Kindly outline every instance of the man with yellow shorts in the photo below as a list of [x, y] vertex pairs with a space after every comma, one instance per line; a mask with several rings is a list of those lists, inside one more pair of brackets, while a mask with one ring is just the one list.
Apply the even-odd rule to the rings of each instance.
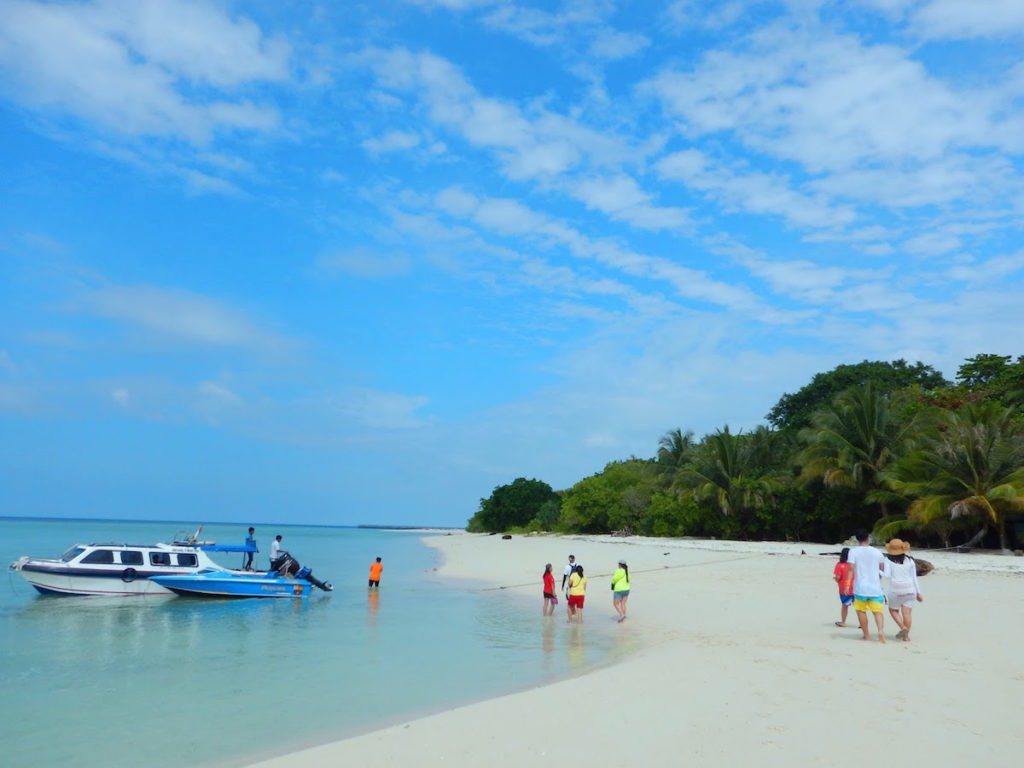
[[870, 635], [867, 614], [873, 613], [879, 642], [884, 643], [884, 617], [885, 599], [881, 583], [882, 576], [888, 574], [888, 562], [880, 551], [869, 545], [869, 535], [865, 529], [856, 533], [858, 546], [851, 549], [847, 561], [853, 569], [853, 580], [854, 608], [857, 613], [859, 625], [865, 640], [870, 640]]

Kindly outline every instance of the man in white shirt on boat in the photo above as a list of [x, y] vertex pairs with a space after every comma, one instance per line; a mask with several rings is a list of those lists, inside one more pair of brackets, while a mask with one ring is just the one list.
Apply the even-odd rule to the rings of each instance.
[[282, 535], [278, 534], [275, 538], [271, 545], [270, 556], [270, 560], [272, 564], [278, 557], [281, 546]]

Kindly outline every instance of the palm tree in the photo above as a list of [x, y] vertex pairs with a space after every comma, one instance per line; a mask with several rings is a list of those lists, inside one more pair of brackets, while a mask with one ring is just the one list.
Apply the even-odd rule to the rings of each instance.
[[1024, 512], [1024, 425], [1015, 419], [1015, 410], [991, 401], [971, 403], [955, 411], [943, 410], [934, 415], [929, 438], [920, 448], [909, 453], [882, 473], [883, 480], [894, 491], [914, 499], [908, 510], [908, 518], [919, 525], [950, 519], [969, 517], [981, 518], [985, 525], [994, 524], [999, 532], [1000, 546], [1007, 549], [1006, 520], [1008, 515]]
[[674, 473], [684, 466], [691, 457], [696, 446], [693, 432], [689, 430], [685, 432], [677, 428], [664, 434], [659, 441], [657, 460], [660, 468], [665, 472]]
[[761, 508], [776, 486], [774, 476], [757, 473], [750, 460], [752, 456], [749, 443], [742, 433], [732, 434], [727, 426], [704, 439], [703, 450], [698, 451], [693, 461], [680, 472], [679, 483], [689, 489], [697, 501], [711, 500], [725, 516]]
[[[800, 431], [800, 437], [807, 445], [799, 457], [803, 480], [821, 479], [827, 487], [844, 486], [855, 488], [869, 494], [879, 487], [879, 476], [907, 443], [914, 422], [902, 424], [890, 414], [888, 395], [879, 392], [870, 380], [862, 385], [851, 388], [839, 394], [830, 405], [815, 412], [811, 418], [811, 426]], [[880, 505], [882, 515], [886, 515], [886, 501], [882, 498]]]

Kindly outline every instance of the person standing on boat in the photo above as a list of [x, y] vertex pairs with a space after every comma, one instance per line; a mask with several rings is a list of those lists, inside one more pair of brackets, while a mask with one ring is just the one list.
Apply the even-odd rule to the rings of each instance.
[[248, 535], [245, 540], [245, 544], [249, 549], [245, 555], [245, 560], [243, 566], [243, 570], [253, 570], [254, 553], [258, 551], [256, 540], [254, 536], [255, 531], [254, 527], [248, 527]]
[[272, 563], [279, 558], [279, 552], [281, 547], [282, 535], [278, 534], [275, 538], [271, 545], [270, 560], [272, 565]]

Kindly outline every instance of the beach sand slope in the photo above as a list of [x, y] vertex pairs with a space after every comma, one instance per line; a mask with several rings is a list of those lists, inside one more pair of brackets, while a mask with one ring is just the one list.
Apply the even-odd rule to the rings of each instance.
[[[558, 621], [560, 631], [587, 633], [592, 625], [615, 623], [608, 577], [620, 556], [629, 560], [633, 588], [627, 621], [611, 628], [622, 635], [623, 660], [581, 676], [266, 761], [263, 768], [372, 764], [384, 766], [521, 766], [547, 764], [602, 766], [831, 766], [850, 759], [946, 766], [965, 764], [1017, 766], [1024, 751], [1024, 731], [1019, 726], [1019, 705], [1024, 699], [1024, 655], [1022, 648], [1024, 581], [1020, 559], [922, 552], [938, 569], [921, 582], [926, 601], [916, 609], [912, 643], [894, 640], [896, 627], [886, 615], [887, 644], [861, 641], [852, 610], [848, 628], [835, 627], [840, 608], [831, 574], [836, 558], [817, 556], [838, 546], [553, 537], [498, 537], [459, 535], [427, 538], [444, 555], [443, 575], [476, 579], [482, 588], [505, 585], [508, 592], [537, 595], [538, 621]], [[590, 583], [583, 628], [565, 626], [564, 601], [553, 619], [540, 617], [540, 572], [551, 561], [559, 575], [569, 551], [585, 566]]]

